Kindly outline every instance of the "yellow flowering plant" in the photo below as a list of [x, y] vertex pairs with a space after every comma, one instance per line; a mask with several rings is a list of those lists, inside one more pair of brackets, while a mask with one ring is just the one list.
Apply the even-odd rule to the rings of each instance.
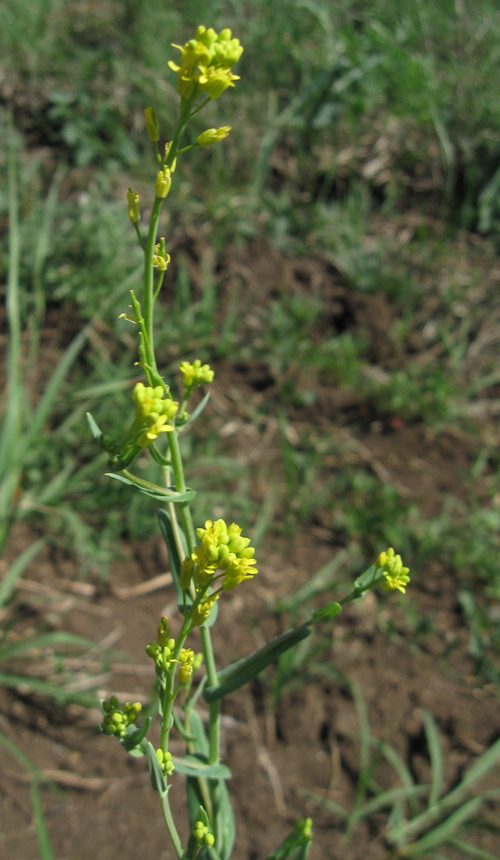
[[[249, 588], [258, 571], [254, 547], [239, 525], [218, 519], [195, 528], [190, 507], [196, 491], [186, 486], [179, 437], [207, 406], [208, 392], [190, 415], [187, 411], [193, 392], [211, 384], [215, 374], [207, 363], [183, 361], [179, 368], [182, 381], [177, 401], [158, 367], [154, 342], [154, 309], [170, 259], [164, 239], [157, 236], [161, 211], [175, 178], [176, 161], [194, 146], [208, 147], [226, 138], [231, 128], [207, 129], [194, 143], [181, 146], [190, 119], [212, 99], [217, 99], [239, 79], [231, 70], [244, 50], [228, 29], [219, 32], [199, 26], [193, 38], [181, 47], [180, 63], [169, 62], [170, 69], [177, 75], [177, 88], [180, 98], [179, 121], [172, 137], [160, 152], [161, 130], [153, 107], [145, 109], [146, 132], [159, 166], [147, 235], [142, 235], [139, 195], [130, 188], [127, 194], [128, 214], [144, 253], [144, 283], [140, 298], [131, 290], [131, 307], [122, 316], [136, 325], [138, 333], [138, 359], [146, 381], [137, 383], [132, 391], [133, 411], [128, 428], [119, 440], [104, 434], [89, 413], [88, 420], [95, 439], [109, 455], [109, 476], [162, 503], [157, 517], [167, 548], [181, 622], [174, 637], [168, 618], [160, 618], [155, 639], [146, 646], [146, 655], [153, 661], [157, 680], [161, 737], [158, 749], [148, 739], [151, 718], [147, 716], [139, 727], [141, 705], [126, 701], [122, 706], [116, 696], [102, 703], [103, 718], [99, 730], [117, 740], [131, 756], [146, 756], [153, 788], [157, 792], [169, 837], [178, 860], [227, 860], [232, 854], [235, 836], [234, 820], [226, 783], [232, 773], [220, 760], [221, 699], [248, 683], [285, 652], [310, 635], [315, 624], [334, 621], [346, 602], [359, 598], [370, 588], [404, 591], [409, 580], [408, 570], [391, 548], [381, 554], [374, 565], [355, 581], [351, 592], [340, 602], [334, 602], [313, 613], [306, 622], [280, 635], [249, 656], [221, 669], [217, 668], [210, 633], [225, 593], [239, 587]], [[311, 819], [297, 822], [293, 831], [268, 860], [306, 859], [312, 836]], [[169, 791], [175, 787], [175, 773], [185, 774], [190, 837], [184, 846], [169, 808]], [[161, 480], [157, 484], [144, 480], [128, 469], [143, 451], [148, 451], [158, 467]], [[184, 758], [174, 758], [169, 748], [171, 732], [176, 731], [187, 745]], [[202, 696], [209, 708], [208, 733], [195, 706]], [[200, 628], [201, 652], [197, 653], [186, 643], [194, 628]]]

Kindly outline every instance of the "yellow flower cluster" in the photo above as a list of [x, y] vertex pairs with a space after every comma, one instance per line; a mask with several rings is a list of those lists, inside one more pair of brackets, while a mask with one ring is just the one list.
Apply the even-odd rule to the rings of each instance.
[[185, 391], [190, 393], [205, 384], [209, 384], [213, 381], [214, 373], [208, 364], [201, 365], [201, 361], [197, 359], [191, 364], [186, 361], [181, 364], [180, 369], [183, 376], [183, 380]]
[[147, 447], [162, 433], [172, 431], [174, 427], [167, 423], [178, 412], [178, 403], [172, 400], [164, 399], [162, 386], [158, 386], [154, 388], [145, 386], [138, 382], [133, 391], [133, 398], [135, 405], [135, 418], [138, 423], [144, 425], [144, 431], [137, 441], [138, 446]]
[[394, 550], [391, 546], [387, 551], [382, 552], [377, 559], [375, 564], [378, 572], [380, 570], [384, 577], [381, 584], [382, 589], [386, 591], [398, 590], [404, 594], [408, 583], [410, 582], [409, 572], [409, 568], [403, 566], [401, 556], [395, 554]]
[[101, 728], [104, 733], [121, 737], [125, 736], [127, 727], [135, 723], [142, 708], [141, 703], [133, 703], [127, 702], [124, 704], [123, 711], [121, 711], [118, 699], [114, 696], [109, 700], [103, 702], [102, 707], [104, 712], [104, 716]]
[[254, 566], [257, 562], [253, 557], [256, 550], [250, 546], [250, 539], [241, 535], [242, 528], [234, 523], [228, 527], [224, 521], [220, 519], [214, 522], [206, 521], [204, 528], [198, 528], [196, 533], [201, 546], [195, 548], [191, 558], [193, 565], [194, 580], [197, 586], [204, 587], [210, 583], [217, 570], [225, 571], [222, 586], [223, 590], [229, 591], [233, 589], [243, 581], [252, 579], [258, 571]]
[[171, 61], [167, 64], [178, 76], [178, 92], [182, 98], [188, 99], [197, 93], [203, 93], [216, 100], [229, 87], [234, 86], [234, 81], [239, 80], [238, 76], [233, 75], [231, 71], [232, 66], [240, 59], [243, 49], [238, 39], [232, 37], [231, 30], [225, 29], [218, 34], [211, 28], [201, 26], [196, 29], [195, 38], [188, 41], [183, 47], [178, 45], [172, 45], [181, 51], [181, 57], [179, 65]]

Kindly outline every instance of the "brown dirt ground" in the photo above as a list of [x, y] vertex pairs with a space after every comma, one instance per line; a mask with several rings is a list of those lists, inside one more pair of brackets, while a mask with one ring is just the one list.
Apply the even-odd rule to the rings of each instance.
[[[383, 816], [359, 827], [349, 843], [343, 839], [341, 821], [306, 796], [308, 791], [350, 807], [355, 796], [359, 751], [357, 715], [349, 684], [327, 676], [286, 689], [273, 712], [269, 687], [260, 681], [224, 701], [223, 756], [234, 774], [230, 786], [239, 830], [234, 856], [243, 860], [263, 859], [284, 837], [296, 818], [312, 815], [316, 831], [310, 860], [375, 860], [389, 856], [383, 840]], [[374, 738], [387, 738], [423, 783], [430, 777], [422, 726], [422, 708], [428, 708], [437, 720], [446, 755], [446, 785], [453, 786], [470, 763], [500, 735], [500, 710], [495, 686], [477, 687], [457, 597], [459, 583], [453, 573], [437, 567], [418, 572], [407, 599], [433, 620], [433, 632], [416, 647], [404, 605], [394, 597], [386, 600], [372, 594], [346, 610], [327, 636], [331, 636], [321, 660], [345, 676], [358, 681], [365, 697]], [[0, 691], [0, 729], [52, 777], [55, 785], [43, 789], [44, 811], [57, 860], [173, 858], [143, 760], [129, 758], [117, 743], [97, 733], [98, 713], [73, 704], [62, 710], [46, 699], [18, 691]], [[168, 569], [168, 560], [159, 538], [149, 543], [121, 547], [121, 559], [113, 563], [108, 583], [76, 580], [74, 563], [60, 551], [47, 548], [26, 572], [19, 593], [26, 630], [44, 623], [111, 646], [110, 663], [102, 666], [95, 653], [72, 665], [73, 681], [83, 690], [97, 672], [101, 696], [116, 692], [131, 700], [147, 701], [153, 679], [150, 662], [143, 652], [162, 612], [177, 622], [172, 584], [142, 595], [128, 592]], [[475, 439], [451, 429], [436, 435], [417, 424], [386, 426], [366, 415], [360, 398], [304, 377], [303, 386], [315, 386], [317, 397], [314, 415], [298, 408], [291, 412], [291, 433], [315, 425], [344, 441], [350, 462], [367, 463], [382, 480], [392, 481], [404, 498], [420, 503], [429, 517], [439, 512], [444, 494], [464, 495], [461, 476], [467, 472], [476, 451]], [[270, 534], [261, 553], [266, 559], [255, 582], [225, 596], [213, 635], [219, 665], [245, 655], [281, 630], [284, 620], [271, 610], [275, 602], [290, 595], [336, 553], [326, 514], [290, 539]], [[364, 330], [372, 340], [374, 364], [395, 360], [384, 352], [392, 314], [383, 296], [350, 296], [329, 265], [311, 260], [291, 261], [263, 248], [245, 250], [227, 258], [222, 276], [228, 296], [237, 279], [245, 285], [247, 301], [254, 302], [259, 286], [288, 280], [293, 290], [321, 289], [330, 296], [330, 312], [321, 321], [326, 327], [339, 316]], [[256, 428], [251, 412], [276, 391], [267, 365], [219, 363], [210, 420], [226, 447], [254, 464], [257, 491], [277, 462], [276, 419], [271, 416]], [[28, 781], [7, 752], [0, 747], [0, 856], [15, 860], [30, 860], [38, 855]], [[34, 538], [29, 526], [16, 527], [6, 553], [7, 564]], [[171, 796], [175, 818], [182, 821], [184, 797], [183, 776], [176, 776]], [[394, 785], [394, 773], [381, 766], [377, 777], [384, 788]], [[500, 854], [500, 843], [491, 834], [478, 844]], [[44, 654], [39, 671], [58, 673], [50, 654]], [[390, 617], [395, 628], [392, 637], [381, 631]], [[343, 465], [334, 458], [330, 467], [333, 473]], [[490, 786], [498, 785], [498, 772], [490, 777]], [[182, 743], [176, 742], [172, 752], [182, 754]]]

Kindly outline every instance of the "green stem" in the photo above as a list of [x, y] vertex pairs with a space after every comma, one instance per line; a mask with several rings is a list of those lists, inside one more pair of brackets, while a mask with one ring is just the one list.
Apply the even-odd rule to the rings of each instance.
[[[210, 703], [209, 712], [209, 740], [210, 744], [209, 757], [210, 765], [219, 763], [220, 747], [220, 701]], [[168, 437], [175, 480], [175, 487], [178, 492], [185, 492], [186, 488], [181, 454], [176, 430], [174, 430]], [[209, 687], [218, 684], [218, 680], [211, 638], [210, 630], [202, 626], [200, 630], [202, 646]], [[189, 503], [179, 505], [181, 519], [187, 539], [189, 554], [193, 552], [195, 544], [195, 536]]]
[[140, 232], [140, 230], [137, 222], [134, 222], [134, 227], [139, 241], [144, 251], [146, 251], [146, 246], [143, 238]]
[[154, 299], [154, 277], [153, 258], [158, 226], [163, 200], [156, 197], [154, 202], [149, 227], [145, 255], [144, 296], [144, 321], [145, 347], [148, 365], [156, 371], [157, 369], [154, 348], [153, 315]]
[[168, 832], [178, 860], [182, 860], [184, 854], [181, 843], [171, 812], [168, 799], [168, 794], [160, 795], [163, 815], [166, 826]]

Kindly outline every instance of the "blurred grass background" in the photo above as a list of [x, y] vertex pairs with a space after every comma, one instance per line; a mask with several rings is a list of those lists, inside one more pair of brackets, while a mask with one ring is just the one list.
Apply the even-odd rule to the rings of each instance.
[[[106, 431], [117, 431], [129, 411], [129, 390], [135, 380], [136, 345], [120, 314], [128, 289], [138, 284], [141, 253], [127, 218], [124, 192], [132, 184], [147, 209], [156, 168], [144, 134], [143, 108], [154, 105], [166, 138], [178, 111], [174, 76], [166, 65], [198, 24], [231, 28], [244, 45], [237, 87], [197, 116], [192, 136], [211, 126], [230, 124], [234, 130], [226, 143], [180, 160], [163, 227], [174, 260], [158, 325], [158, 345], [168, 374], [185, 358], [199, 357], [213, 363], [233, 380], [254, 364], [264, 371], [268, 392], [246, 418], [261, 435], [274, 415], [278, 419], [276, 486], [249, 457], [238, 462], [228, 456], [228, 442], [209, 421], [190, 439], [190, 480], [199, 488], [197, 516], [209, 515], [214, 498], [219, 515], [234, 516], [263, 535], [273, 519], [276, 533], [326, 522], [331, 544], [350, 547], [365, 558], [393, 543], [416, 571], [438, 564], [459, 577], [461, 602], [478, 671], [492, 678], [500, 639], [500, 620], [491, 602], [500, 595], [498, 564], [500, 509], [499, 365], [500, 95], [495, 85], [500, 49], [500, 11], [493, 0], [397, 3], [393, 0], [318, 2], [307, 0], [212, 2], [8, 0], [0, 7], [0, 133], [6, 144], [13, 121], [19, 170], [20, 313], [27, 359], [26, 424], [52, 371], [85, 322], [94, 319], [87, 343], [65, 379], [46, 425], [32, 441], [21, 479], [23, 504], [16, 507], [16, 517], [42, 523], [54, 542], [77, 548], [83, 572], [93, 565], [103, 571], [122, 537], [145, 538], [155, 526], [153, 508], [102, 477], [106, 459], [97, 455], [83, 418], [89, 407]], [[422, 426], [431, 441], [452, 430], [467, 451], [460, 477], [463, 492], [447, 496], [438, 511], [427, 512], [361, 462], [349, 462], [348, 444], [314, 421], [321, 409], [318, 385], [353, 392], [366, 411], [352, 425], [362, 434], [376, 421], [383, 428]], [[279, 284], [263, 296], [265, 310], [253, 324], [242, 293], [224, 293], [220, 278], [229, 248], [243, 255], [250, 242], [290, 257], [319, 260], [353, 294], [382, 297], [391, 319], [385, 353], [348, 322], [325, 329], [326, 295], [288, 292]], [[0, 282], [8, 278], [8, 185], [3, 181], [0, 196]], [[44, 361], [29, 367], [29, 344], [40, 339]], [[0, 149], [0, 171], [7, 177], [7, 144]], [[120, 294], [103, 314], [102, 307], [115, 289]]]

